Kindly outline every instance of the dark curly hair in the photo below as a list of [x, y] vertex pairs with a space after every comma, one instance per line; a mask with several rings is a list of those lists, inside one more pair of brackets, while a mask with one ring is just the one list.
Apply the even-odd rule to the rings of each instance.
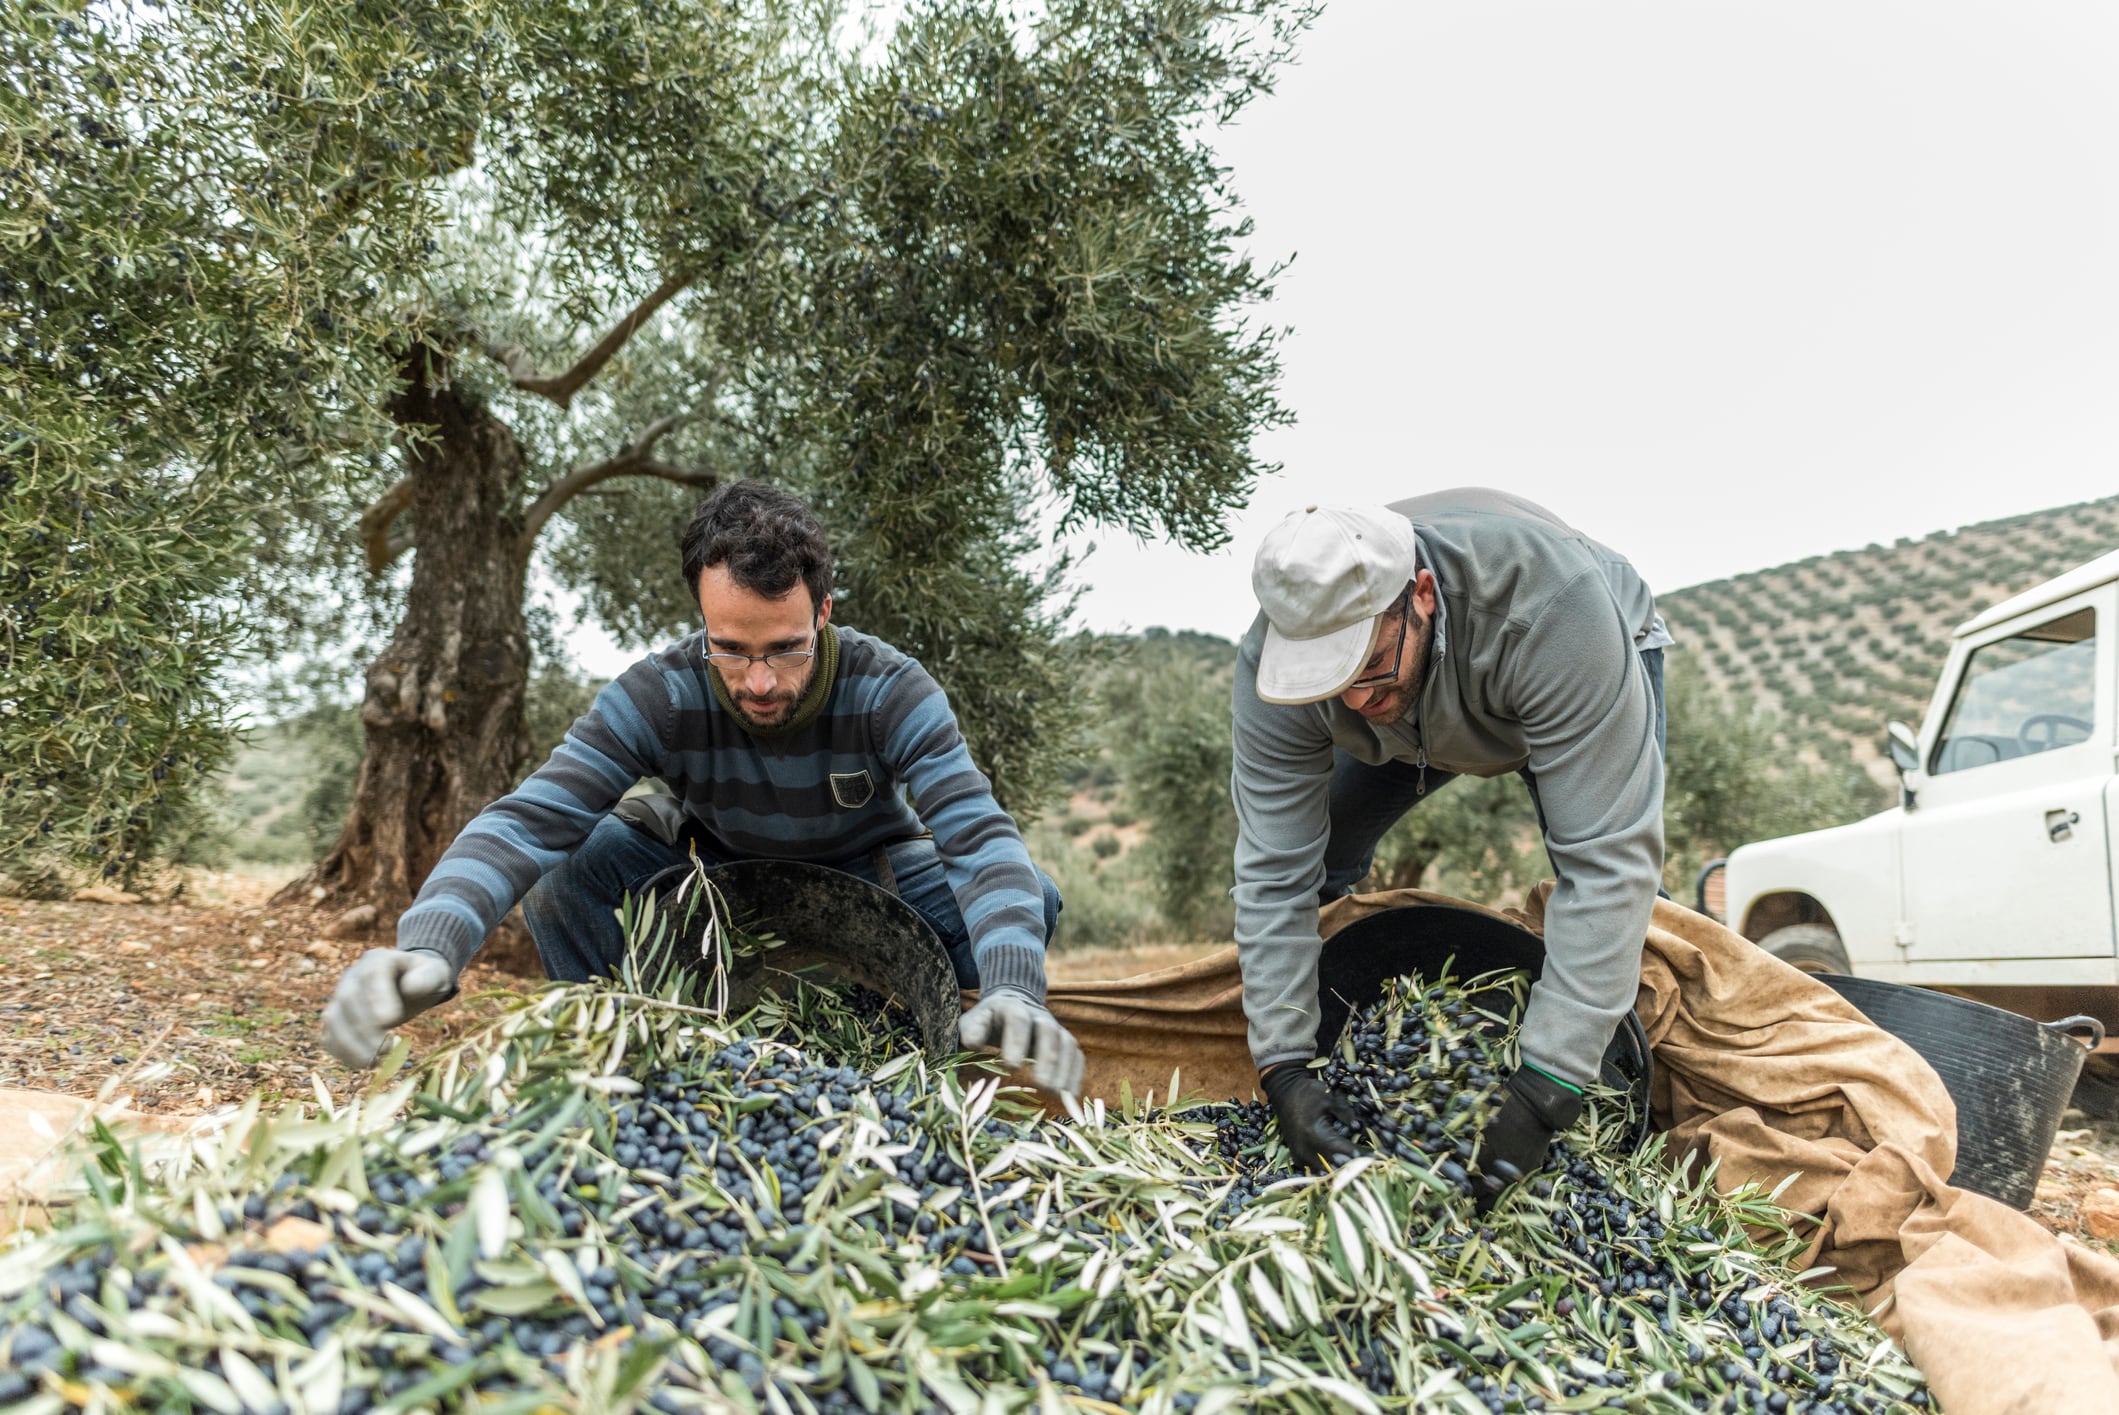
[[700, 504], [682, 539], [683, 572], [689, 596], [697, 599], [701, 573], [711, 566], [726, 564], [738, 586], [773, 599], [787, 594], [798, 580], [808, 586], [814, 608], [819, 608], [832, 589], [832, 555], [823, 527], [811, 509], [798, 498], [762, 482], [746, 479], [720, 487]]

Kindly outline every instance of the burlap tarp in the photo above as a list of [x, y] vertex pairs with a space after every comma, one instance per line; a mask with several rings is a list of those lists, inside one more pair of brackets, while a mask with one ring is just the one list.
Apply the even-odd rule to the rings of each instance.
[[119, 1106], [48, 1091], [0, 1087], [0, 1236], [25, 1226], [41, 1226], [47, 1216], [44, 1203], [77, 1188], [80, 1159], [72, 1143], [89, 1130], [92, 1121], [100, 1121], [113, 1132], [152, 1151], [157, 1145], [176, 1145], [187, 1122], [146, 1115]]
[[[1947, 1185], [1955, 1151], [1955, 1109], [1931, 1067], [1832, 991], [1706, 917], [1660, 900], [1645, 942], [1638, 1012], [1655, 1056], [1652, 1108], [1674, 1156], [1715, 1161], [1721, 1186], [1788, 1184], [1778, 1202], [1815, 1223], [1804, 1267], [1828, 1267], [1922, 1369], [1949, 1415], [2119, 1412], [2119, 1262], [2056, 1236], [2003, 1204]], [[1050, 1005], [1080, 1038], [1088, 1058], [1087, 1092], [1116, 1100], [1121, 1083], [1167, 1096], [1175, 1068], [1183, 1091], [1218, 1098], [1254, 1094], [1235, 950], [1230, 947], [1193, 963], [1121, 981], [1054, 986]], [[1323, 911], [1325, 935], [1380, 909], [1461, 902], [1410, 891], [1345, 899]], [[1548, 886], [1507, 917], [1539, 932]]]

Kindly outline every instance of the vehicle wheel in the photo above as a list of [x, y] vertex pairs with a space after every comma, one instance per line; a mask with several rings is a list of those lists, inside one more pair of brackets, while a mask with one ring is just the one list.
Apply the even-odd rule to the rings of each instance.
[[1827, 925], [1799, 924], [1785, 926], [1766, 935], [1758, 944], [1762, 949], [1806, 973], [1828, 973], [1851, 975], [1852, 969], [1842, 941], [1834, 929]]
[[2119, 1120], [2119, 1060], [2107, 1054], [2093, 1054], [2086, 1061], [2068, 1104], [2091, 1119], [2105, 1121]]

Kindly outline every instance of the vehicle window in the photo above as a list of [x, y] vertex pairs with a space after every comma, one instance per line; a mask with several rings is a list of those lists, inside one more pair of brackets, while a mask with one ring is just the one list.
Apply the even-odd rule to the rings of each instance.
[[2085, 608], [1973, 651], [1947, 714], [1929, 771], [1936, 776], [2079, 744], [2092, 736], [2095, 707], [2095, 611]]

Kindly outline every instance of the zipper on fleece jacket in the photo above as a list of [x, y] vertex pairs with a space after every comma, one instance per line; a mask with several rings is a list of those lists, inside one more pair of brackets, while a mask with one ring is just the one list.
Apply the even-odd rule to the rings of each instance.
[[1424, 798], [1426, 787], [1425, 776], [1428, 765], [1422, 722], [1422, 701], [1435, 673], [1438, 659], [1446, 652], [1447, 642], [1439, 628], [1443, 611], [1439, 602], [1440, 590], [1437, 586], [1438, 603], [1435, 617], [1438, 627], [1432, 642], [1429, 660], [1422, 666], [1421, 678], [1416, 690], [1413, 707], [1413, 727], [1416, 749], [1416, 800]]

